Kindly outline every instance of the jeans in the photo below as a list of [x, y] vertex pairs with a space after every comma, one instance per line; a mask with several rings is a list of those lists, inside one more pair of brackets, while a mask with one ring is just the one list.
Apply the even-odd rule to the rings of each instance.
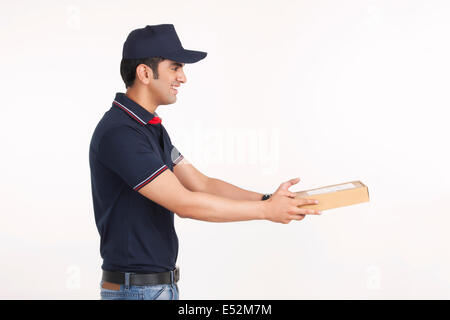
[[179, 300], [179, 291], [178, 287], [176, 283], [168, 284], [157, 285], [147, 286], [142, 286], [132, 285], [127, 288], [125, 285], [120, 285], [120, 290], [111, 290], [103, 288], [102, 289], [103, 279], [100, 283], [101, 294], [101, 300]]

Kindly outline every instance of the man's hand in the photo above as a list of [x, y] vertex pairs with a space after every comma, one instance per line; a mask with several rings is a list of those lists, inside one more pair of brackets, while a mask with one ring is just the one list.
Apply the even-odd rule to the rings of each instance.
[[317, 200], [311, 199], [294, 199], [296, 194], [287, 189], [301, 180], [299, 178], [295, 178], [281, 184], [279, 188], [275, 192], [269, 199], [264, 201], [266, 204], [264, 218], [271, 221], [280, 223], [287, 224], [293, 220], [302, 220], [308, 214], [320, 214], [319, 210], [297, 208], [299, 206], [313, 204], [317, 204]]

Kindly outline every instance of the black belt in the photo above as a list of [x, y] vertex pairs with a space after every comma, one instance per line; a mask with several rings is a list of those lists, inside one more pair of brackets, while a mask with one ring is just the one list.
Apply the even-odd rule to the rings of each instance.
[[[169, 284], [178, 282], [179, 278], [179, 267], [177, 267], [172, 271], [164, 272], [160, 273], [138, 274], [134, 273], [130, 273], [129, 278], [129, 285], [133, 285], [144, 286], [150, 285]], [[103, 270], [102, 280], [113, 283], [118, 284], [126, 284], [126, 278], [125, 273], [121, 272], [116, 272]]]

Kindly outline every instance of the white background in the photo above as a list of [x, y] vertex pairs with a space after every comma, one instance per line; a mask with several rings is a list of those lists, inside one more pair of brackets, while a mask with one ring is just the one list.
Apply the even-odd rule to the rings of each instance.
[[88, 149], [93, 130], [117, 92], [125, 92], [119, 69], [123, 42], [130, 31], [150, 24], [173, 23], [185, 49], [206, 51], [209, 55], [199, 63], [186, 65], [187, 83], [181, 87], [177, 103], [157, 108], [175, 146], [203, 173], [249, 190], [265, 193], [275, 191], [282, 182], [299, 176], [301, 181], [289, 190], [296, 191], [361, 179], [369, 188], [371, 202], [337, 209], [285, 225], [264, 221], [213, 223], [175, 218], [180, 244], [178, 264], [181, 268], [180, 299], [415, 299], [450, 298], [449, 204], [450, 186], [449, 118], [450, 52], [450, 5], [448, 1], [377, 0], [239, 1], [3, 1], [0, 6], [1, 74], [1, 192], [0, 299], [99, 299], [100, 266], [99, 237], [95, 224], [91, 195]]

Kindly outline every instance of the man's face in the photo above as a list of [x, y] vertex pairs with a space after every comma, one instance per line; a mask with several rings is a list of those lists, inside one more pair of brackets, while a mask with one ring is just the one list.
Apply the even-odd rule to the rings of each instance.
[[151, 83], [149, 87], [158, 105], [163, 105], [172, 104], [176, 102], [176, 97], [177, 91], [175, 88], [179, 87], [181, 84], [186, 82], [186, 77], [183, 70], [184, 63], [179, 63], [175, 61], [167, 59], [159, 63], [158, 68], [159, 79], [152, 79]]

